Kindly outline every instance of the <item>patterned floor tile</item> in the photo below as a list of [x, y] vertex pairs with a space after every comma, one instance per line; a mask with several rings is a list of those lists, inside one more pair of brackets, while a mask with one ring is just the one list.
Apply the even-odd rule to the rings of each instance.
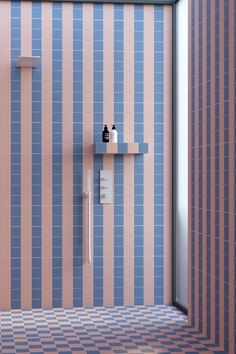
[[220, 350], [212, 343], [190, 327], [187, 323], [187, 317], [175, 308], [170, 306], [126, 306], [118, 307], [59, 309], [24, 311], [16, 310], [0, 312], [0, 354], [31, 353], [69, 354], [73, 353], [96, 354], [108, 354], [112, 353], [123, 354], [159, 353], [164, 354], [176, 353], [201, 354], [210, 353], [223, 354]]

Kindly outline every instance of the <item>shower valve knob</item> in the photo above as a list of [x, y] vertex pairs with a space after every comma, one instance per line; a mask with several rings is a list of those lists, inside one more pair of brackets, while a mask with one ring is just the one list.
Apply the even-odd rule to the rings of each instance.
[[101, 170], [100, 173], [100, 203], [105, 204], [111, 204], [112, 202], [112, 182], [113, 184], [112, 171], [110, 170]]

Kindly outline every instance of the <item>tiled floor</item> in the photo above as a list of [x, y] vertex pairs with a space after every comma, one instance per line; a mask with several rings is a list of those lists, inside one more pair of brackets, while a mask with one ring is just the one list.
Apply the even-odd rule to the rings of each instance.
[[1, 327], [0, 332], [1, 340], [0, 353], [87, 353], [91, 354], [106, 353], [195, 353], [222, 353], [212, 344], [188, 326], [184, 315], [174, 308], [166, 306], [140, 306], [136, 307], [116, 307], [64, 309], [23, 311], [17, 310], [0, 312]]

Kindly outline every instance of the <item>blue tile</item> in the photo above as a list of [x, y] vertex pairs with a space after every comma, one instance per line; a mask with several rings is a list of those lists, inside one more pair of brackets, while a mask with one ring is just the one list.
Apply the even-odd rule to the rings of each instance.
[[[21, 172], [20, 159], [20, 155], [16, 155], [20, 152], [21, 141], [20, 134], [14, 132], [20, 132], [21, 127], [20, 106], [20, 78], [19, 71], [12, 67], [11, 78], [12, 82], [11, 89], [11, 94], [12, 100], [11, 107], [12, 111], [11, 116], [11, 163], [12, 173], [16, 173], [11, 175], [11, 189], [12, 193], [11, 202], [12, 203], [11, 210], [11, 235], [12, 239], [11, 248], [11, 255], [12, 259], [11, 264], [11, 304], [12, 308], [19, 308], [20, 306], [21, 273], [20, 269], [21, 245], [20, 241], [21, 237], [20, 225], [21, 226], [20, 210], [21, 196], [20, 176]], [[16, 37], [14, 32], [17, 31], [20, 35], [20, 28], [21, 24], [20, 17], [20, 6], [15, 2], [11, 2], [11, 14], [12, 18], [11, 23], [12, 26], [11, 31], [11, 43], [12, 47], [11, 54], [11, 61], [14, 63], [20, 52], [21, 41], [20, 36]], [[19, 19], [12, 19], [19, 16]]]
[[[163, 217], [158, 215], [162, 212], [163, 199], [162, 195], [163, 185], [163, 175], [164, 171], [162, 166], [163, 158], [163, 130], [159, 124], [163, 122], [163, 78], [164, 69], [163, 64], [164, 60], [163, 55], [163, 8], [156, 6], [154, 12], [154, 48], [155, 52], [154, 57], [154, 68], [155, 72], [154, 79], [154, 95], [155, 99], [154, 110], [155, 124], [154, 131], [155, 129], [154, 141], [155, 147], [154, 154], [155, 152], [154, 161], [155, 165], [154, 167], [155, 175], [154, 180], [155, 206], [154, 210], [155, 216], [154, 220], [155, 222], [154, 226], [155, 234], [159, 236], [154, 238], [154, 253], [155, 259], [154, 261], [156, 265], [154, 269], [154, 299], [156, 304], [161, 303], [163, 298], [163, 291], [159, 289], [158, 279], [157, 275], [163, 275], [163, 269], [161, 266], [162, 262], [159, 255], [162, 255], [160, 245], [160, 240], [163, 245], [163, 227], [159, 226], [163, 224]], [[156, 206], [160, 204], [160, 208]]]
[[[94, 147], [95, 148], [95, 152], [98, 153], [105, 153], [106, 151], [107, 145], [104, 143], [96, 143]], [[101, 140], [101, 136], [102, 134], [100, 130], [100, 132], [99, 137]], [[97, 136], [96, 138], [98, 138]]]
[[[52, 31], [53, 41], [53, 54], [52, 52], [53, 60], [52, 64], [53, 78], [53, 102], [52, 106], [53, 114], [53, 158], [53, 164], [52, 168], [53, 178], [52, 180], [53, 184], [52, 190], [53, 196], [53, 226], [52, 230], [53, 234], [53, 260], [56, 257], [60, 259], [62, 255], [62, 209], [55, 209], [55, 206], [61, 204], [62, 172], [62, 160], [61, 156], [62, 146], [62, 120], [61, 111], [62, 107], [61, 103], [62, 97], [62, 62], [60, 61], [61, 57], [62, 39], [62, 7], [57, 4], [53, 4], [53, 27]], [[60, 307], [62, 302], [62, 280], [59, 274], [60, 274], [62, 270], [61, 265], [55, 268], [55, 264], [53, 261], [53, 306]], [[55, 282], [57, 282], [57, 288], [55, 288]]]
[[118, 143], [118, 153], [127, 153], [128, 151], [128, 144], [126, 143]]

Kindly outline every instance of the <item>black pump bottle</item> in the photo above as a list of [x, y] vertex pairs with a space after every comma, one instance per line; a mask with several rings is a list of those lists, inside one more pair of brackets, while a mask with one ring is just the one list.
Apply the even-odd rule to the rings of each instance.
[[102, 141], [105, 143], [109, 143], [109, 131], [107, 125], [105, 125], [104, 128], [102, 135]]

